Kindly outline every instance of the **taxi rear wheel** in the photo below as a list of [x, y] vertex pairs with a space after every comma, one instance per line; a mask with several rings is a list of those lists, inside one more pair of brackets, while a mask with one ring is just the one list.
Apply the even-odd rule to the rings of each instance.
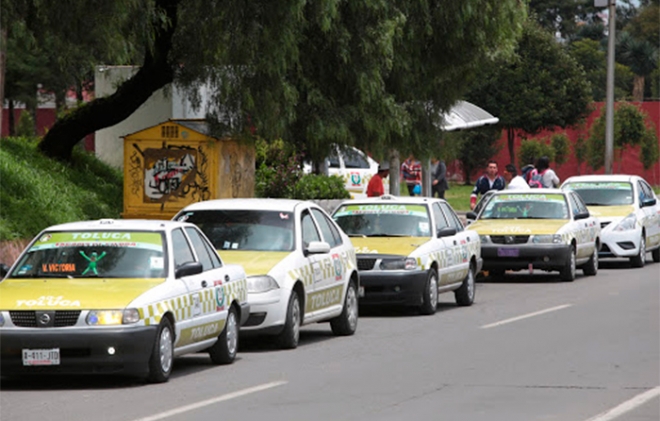
[[358, 301], [355, 283], [349, 282], [348, 287], [342, 312], [339, 316], [331, 320], [330, 323], [333, 334], [340, 336], [348, 336], [354, 334], [356, 330], [358, 321]]
[[584, 274], [588, 276], [594, 276], [597, 274], [599, 261], [598, 258], [598, 250], [596, 246], [591, 257], [587, 263], [582, 267], [583, 271]]
[[640, 268], [644, 266], [646, 261], [646, 249], [645, 245], [646, 241], [644, 235], [642, 235], [640, 242], [639, 253], [638, 255], [630, 258], [631, 266], [636, 268]]
[[460, 287], [455, 291], [455, 297], [456, 303], [460, 306], [469, 306], [473, 304], [475, 295], [475, 269], [474, 264], [470, 264], [469, 270], [467, 275]]
[[438, 277], [437, 273], [435, 269], [431, 268], [429, 272], [422, 298], [422, 304], [420, 308], [421, 314], [426, 315], [431, 315], [436, 313], [438, 300]]
[[576, 264], [575, 247], [571, 246], [570, 250], [570, 254], [568, 259], [564, 267], [560, 272], [560, 276], [562, 281], [571, 282], [575, 280], [576, 276]]
[[660, 262], [660, 248], [656, 248], [656, 249], [652, 251], [652, 257], [654, 262]]
[[283, 349], [293, 349], [298, 346], [299, 338], [299, 333], [302, 317], [302, 312], [300, 304], [300, 300], [296, 291], [292, 291], [288, 305], [285, 323], [283, 331], [279, 334], [276, 341], [278, 346]]
[[224, 329], [218, 338], [218, 340], [209, 350], [209, 354], [211, 359], [214, 364], [231, 364], [234, 360], [236, 356], [238, 347], [238, 336], [239, 332], [238, 323], [238, 317], [235, 307], [231, 306], [228, 313]]
[[172, 325], [168, 318], [163, 318], [158, 328], [149, 363], [149, 374], [147, 380], [152, 383], [160, 383], [167, 382], [171, 373], [173, 365], [173, 341], [174, 339]]

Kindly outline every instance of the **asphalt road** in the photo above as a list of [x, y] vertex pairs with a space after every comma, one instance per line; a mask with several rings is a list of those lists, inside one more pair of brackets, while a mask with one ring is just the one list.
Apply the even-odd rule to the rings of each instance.
[[280, 351], [261, 341], [244, 341], [234, 365], [214, 367], [204, 353], [178, 359], [169, 384], [147, 385], [130, 379], [110, 377], [3, 379], [0, 384], [0, 420], [5, 421], [35, 421], [56, 420], [79, 421], [233, 420], [348, 420], [567, 421], [659, 421], [660, 413], [660, 263], [651, 263], [642, 269], [631, 269], [626, 262], [602, 262], [597, 277], [580, 277], [573, 283], [561, 283], [555, 275], [515, 275], [499, 283], [483, 280], [477, 284], [476, 304], [468, 308], [455, 307], [452, 294], [443, 294], [436, 316], [419, 316], [413, 311], [370, 311], [361, 316], [355, 337], [333, 338], [327, 323], [303, 328], [298, 350]]

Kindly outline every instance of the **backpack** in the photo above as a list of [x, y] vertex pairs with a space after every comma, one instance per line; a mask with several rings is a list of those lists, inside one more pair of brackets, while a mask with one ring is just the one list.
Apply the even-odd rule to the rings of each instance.
[[528, 183], [531, 188], [543, 188], [543, 172], [539, 173], [536, 169], [532, 169], [529, 174], [529, 178]]
[[522, 168], [521, 178], [522, 177], [528, 184], [530, 177], [530, 172], [535, 169], [533, 165], [528, 165]]

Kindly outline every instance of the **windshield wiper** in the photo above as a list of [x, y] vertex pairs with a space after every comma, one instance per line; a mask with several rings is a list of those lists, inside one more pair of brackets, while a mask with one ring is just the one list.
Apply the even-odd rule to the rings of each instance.
[[353, 234], [348, 234], [349, 237], [360, 237], [364, 238], [368, 236], [364, 234], [351, 233]]
[[365, 236], [368, 237], [409, 237], [413, 235], [397, 234], [392, 234], [378, 233], [376, 234], [372, 234]]

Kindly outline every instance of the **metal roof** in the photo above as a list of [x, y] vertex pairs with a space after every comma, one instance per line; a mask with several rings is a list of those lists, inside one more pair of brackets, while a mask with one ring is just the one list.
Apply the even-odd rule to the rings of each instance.
[[471, 128], [498, 123], [499, 119], [476, 105], [466, 101], [459, 100], [449, 111], [443, 114], [444, 122], [441, 127], [444, 131], [451, 131]]

